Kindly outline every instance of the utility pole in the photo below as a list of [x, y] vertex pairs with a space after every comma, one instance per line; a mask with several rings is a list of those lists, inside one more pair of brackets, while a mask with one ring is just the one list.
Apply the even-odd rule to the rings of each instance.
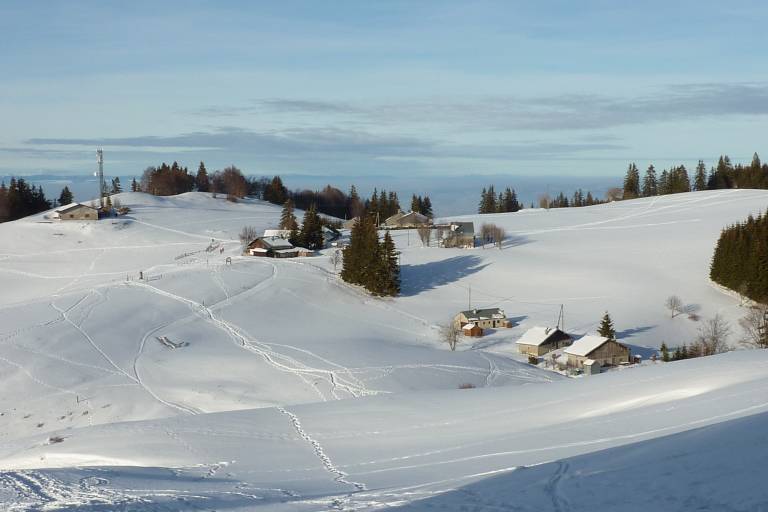
[[104, 200], [104, 195], [105, 185], [103, 171], [103, 151], [100, 147], [97, 150], [98, 173], [99, 183], [99, 195], [100, 207], [104, 208], [105, 205]]
[[468, 306], [470, 311], [472, 310], [471, 301], [471, 283], [468, 288]]
[[564, 305], [562, 304], [561, 303], [559, 313], [558, 315], [557, 328], [563, 331], [564, 331]]

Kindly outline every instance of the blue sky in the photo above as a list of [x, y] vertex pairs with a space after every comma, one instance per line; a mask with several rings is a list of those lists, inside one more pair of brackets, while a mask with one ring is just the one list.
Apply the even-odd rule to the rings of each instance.
[[253, 174], [378, 175], [388, 176], [494, 174], [525, 175], [622, 175], [629, 161], [660, 166], [714, 162], [721, 152], [739, 161], [765, 149], [768, 112], [768, 47], [765, 34], [768, 6], [766, 2], [435, 2], [421, 1], [139, 2], [3, 2], [0, 6], [0, 174], [89, 173], [95, 166], [94, 147], [104, 145], [107, 170], [115, 175], [139, 174], [144, 167], [173, 159], [193, 167], [203, 159], [210, 170], [233, 164]]

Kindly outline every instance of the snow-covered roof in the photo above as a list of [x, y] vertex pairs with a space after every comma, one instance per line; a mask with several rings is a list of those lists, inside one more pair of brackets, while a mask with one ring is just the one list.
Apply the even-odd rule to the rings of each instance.
[[525, 345], [540, 346], [550, 340], [554, 335], [558, 334], [565, 338], [567, 334], [556, 328], [536, 326], [531, 328], [523, 334], [524, 335], [515, 342], [518, 344]]
[[268, 237], [267, 236], [256, 239], [253, 243], [260, 240], [264, 246], [268, 249], [276, 250], [283, 249], [292, 249], [293, 245], [289, 242], [283, 238], [274, 236]]
[[263, 237], [278, 237], [286, 239], [286, 238], [290, 237], [291, 230], [283, 229], [265, 229]]
[[70, 210], [74, 209], [78, 207], [84, 207], [95, 210], [96, 208], [93, 207], [85, 204], [74, 202], [67, 205], [61, 206], [53, 211], [60, 213], [64, 213]]
[[466, 330], [470, 330], [474, 328], [475, 326], [475, 324], [473, 323], [468, 323], [463, 326], [462, 329]]
[[574, 343], [563, 351], [567, 354], [578, 356], [586, 356], [604, 344], [609, 341], [609, 339], [598, 335], [587, 335], [573, 342]]

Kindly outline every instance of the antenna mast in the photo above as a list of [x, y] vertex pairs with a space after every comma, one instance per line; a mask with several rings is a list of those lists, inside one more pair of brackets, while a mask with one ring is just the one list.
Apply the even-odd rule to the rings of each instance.
[[98, 173], [99, 181], [99, 197], [100, 207], [104, 209], [104, 193], [105, 187], [103, 171], [103, 151], [100, 147], [97, 150]]
[[562, 303], [560, 306], [560, 310], [558, 315], [557, 328], [563, 331], [564, 331], [564, 306]]

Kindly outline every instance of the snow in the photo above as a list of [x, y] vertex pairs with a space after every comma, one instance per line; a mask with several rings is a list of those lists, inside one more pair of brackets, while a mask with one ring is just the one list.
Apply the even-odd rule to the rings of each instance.
[[[767, 192], [742, 190], [685, 194], [584, 208], [478, 216], [452, 220], [498, 223], [510, 234], [502, 250], [425, 248], [410, 230], [393, 231], [403, 262], [403, 295], [394, 299], [373, 298], [337, 279], [327, 249], [314, 258], [276, 259], [242, 256], [238, 234], [245, 224], [260, 230], [277, 228], [281, 208], [250, 199], [234, 203], [199, 192], [164, 198], [126, 192], [118, 199], [132, 210], [127, 216], [95, 222], [52, 223], [43, 214], [0, 226], [0, 510], [291, 510], [403, 508], [461, 510], [622, 510], [759, 509], [768, 503], [768, 492], [761, 483], [768, 407], [768, 351], [745, 350], [675, 363], [657, 363], [571, 380], [524, 363], [513, 342], [534, 325], [551, 325], [564, 305], [567, 332], [590, 333], [608, 309], [616, 325], [620, 342], [633, 344], [633, 352], [691, 340], [701, 322], [685, 315], [669, 318], [663, 299], [676, 293], [703, 319], [719, 312], [733, 324], [744, 313], [738, 300], [708, 283], [706, 270], [720, 229], [768, 206]], [[440, 328], [466, 307], [471, 286], [472, 308], [504, 308], [514, 325], [459, 344], [454, 353], [440, 339]]]
[[574, 341], [570, 346], [564, 349], [564, 353], [579, 356], [585, 356], [598, 348], [609, 340], [605, 337], [593, 335], [588, 335]]
[[535, 326], [526, 331], [516, 342], [516, 344], [539, 346], [545, 343], [549, 338], [558, 331], [554, 328]]

